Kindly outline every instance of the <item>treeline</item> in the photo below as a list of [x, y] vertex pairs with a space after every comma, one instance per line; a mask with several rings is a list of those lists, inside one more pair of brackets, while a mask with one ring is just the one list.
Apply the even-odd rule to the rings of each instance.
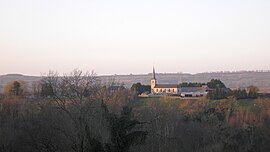
[[[231, 90], [231, 89], [226, 87], [226, 86], [221, 80], [217, 79], [212, 79], [212, 80], [206, 83], [188, 82], [190, 83], [186, 82], [180, 83], [180, 86], [183, 87], [200, 87], [205, 86], [209, 89], [207, 89], [208, 93], [207, 98], [213, 100], [228, 99], [226, 98], [232, 97], [236, 99], [255, 99], [258, 97], [258, 93], [259, 89], [255, 86], [250, 86], [246, 88], [240, 89]], [[151, 93], [151, 89], [150, 85], [143, 85], [140, 83], [136, 83], [134, 84], [133, 84], [131, 88], [130, 88], [133, 93], [137, 95], [141, 95], [143, 93]], [[45, 90], [50, 90], [49, 88]]]
[[[212, 100], [227, 99], [225, 98], [233, 97], [237, 99], [255, 99], [258, 97], [258, 93], [259, 89], [255, 86], [250, 86], [246, 88], [232, 90], [226, 87], [224, 83], [221, 80], [217, 79], [212, 79], [212, 80], [206, 83], [195, 83], [191, 82], [189, 83], [185, 82], [180, 84], [181, 87], [198, 87], [207, 86], [208, 90], [207, 89], [208, 93], [207, 97]], [[54, 94], [52, 85], [42, 81], [34, 83], [31, 88], [31, 89], [22, 81], [13, 81], [8, 83], [4, 88], [4, 94], [0, 94], [0, 98], [4, 98], [2, 97], [7, 96], [25, 97], [25, 96], [37, 98], [52, 97]], [[151, 89], [150, 85], [143, 85], [140, 83], [134, 83], [130, 89], [131, 93], [132, 91], [133, 96], [140, 95], [143, 93], [151, 93]], [[110, 86], [110, 90], [114, 90], [119, 88], [117, 87], [123, 87], [123, 85], [118, 84], [115, 86]]]
[[208, 88], [209, 88], [207, 97], [213, 100], [226, 99], [230, 97], [234, 97], [236, 99], [255, 99], [258, 97], [258, 93], [259, 89], [255, 86], [250, 86], [245, 89], [238, 89], [232, 90], [226, 87], [224, 83], [217, 79], [212, 79], [211, 81], [207, 83]]
[[184, 87], [201, 87], [207, 84], [203, 83], [193, 82], [184, 82], [179, 84], [181, 85], [179, 86]]

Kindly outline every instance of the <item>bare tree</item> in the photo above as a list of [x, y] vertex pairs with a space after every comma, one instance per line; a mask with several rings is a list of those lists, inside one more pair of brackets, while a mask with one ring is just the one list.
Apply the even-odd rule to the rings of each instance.
[[[100, 88], [100, 82], [95, 73], [93, 72], [89, 73], [89, 72], [84, 73], [80, 70], [76, 69], [69, 74], [64, 74], [64, 76], [59, 76], [57, 72], [50, 71], [48, 75], [42, 79], [42, 83], [49, 85], [52, 89], [53, 93], [52, 99], [56, 104], [58, 108], [62, 110], [64, 114], [68, 115], [72, 122], [72, 126], [68, 129], [74, 129], [68, 132], [73, 132], [73, 135], [68, 135], [68, 138], [73, 141], [73, 146], [74, 151], [78, 151], [82, 152], [85, 151], [87, 144], [87, 138], [91, 133], [88, 131], [90, 126], [90, 132], [93, 125], [89, 124], [94, 116], [94, 111], [96, 110], [93, 106], [97, 98], [96, 97], [97, 92]], [[62, 131], [67, 131], [63, 129]]]
[[32, 83], [31, 86], [31, 94], [35, 97], [39, 97], [41, 93], [42, 89], [41, 82], [37, 81], [36, 81]]

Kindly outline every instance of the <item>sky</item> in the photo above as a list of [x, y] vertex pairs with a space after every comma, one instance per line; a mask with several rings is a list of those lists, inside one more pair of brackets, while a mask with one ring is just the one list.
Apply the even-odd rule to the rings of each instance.
[[164, 72], [168, 73], [175, 72], [196, 73], [218, 71], [263, 70], [270, 70], [270, 0], [264, 0], [137, 0], [37, 0], [0, 0], [0, 74], [17, 73], [32, 75], [38, 75], [53, 70], [62, 73], [67, 73], [76, 68], [85, 71], [95, 71], [98, 75], [119, 74], [137, 74], [150, 73], [154, 65], [158, 73]]

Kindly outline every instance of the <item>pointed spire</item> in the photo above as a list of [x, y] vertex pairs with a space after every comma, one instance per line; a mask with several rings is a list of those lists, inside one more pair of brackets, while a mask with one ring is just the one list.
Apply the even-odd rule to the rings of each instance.
[[156, 79], [155, 74], [155, 68], [153, 67], [152, 79]]

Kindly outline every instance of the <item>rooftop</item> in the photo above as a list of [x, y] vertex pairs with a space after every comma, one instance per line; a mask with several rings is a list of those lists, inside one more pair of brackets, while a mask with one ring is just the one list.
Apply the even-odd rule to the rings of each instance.
[[180, 88], [180, 85], [176, 84], [157, 84], [156, 83], [155, 88]]

